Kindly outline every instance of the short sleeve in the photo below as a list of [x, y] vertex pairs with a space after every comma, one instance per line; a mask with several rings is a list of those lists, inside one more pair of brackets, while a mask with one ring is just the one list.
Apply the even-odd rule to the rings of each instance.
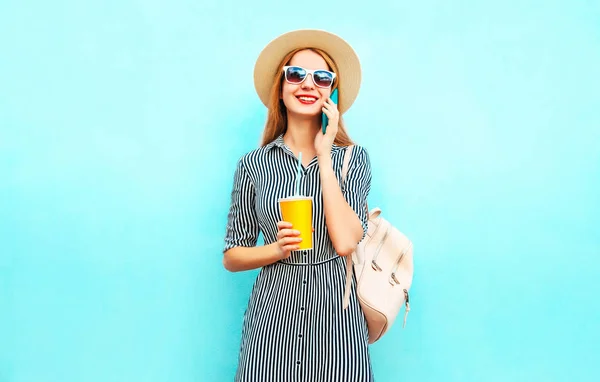
[[368, 220], [367, 201], [371, 186], [371, 180], [372, 180], [370, 159], [367, 150], [360, 146], [354, 146], [348, 167], [348, 171], [344, 188], [344, 195], [347, 202], [355, 212], [359, 218], [363, 227], [363, 235], [361, 241], [365, 237], [368, 227]]
[[258, 239], [259, 231], [259, 226], [255, 208], [256, 191], [253, 183], [241, 158], [238, 162], [235, 172], [230, 206], [227, 221], [224, 247], [223, 252], [235, 247], [251, 247], [255, 246]]

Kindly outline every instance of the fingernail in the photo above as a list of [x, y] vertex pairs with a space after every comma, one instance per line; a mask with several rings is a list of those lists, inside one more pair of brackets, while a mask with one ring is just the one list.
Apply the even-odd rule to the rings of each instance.
[[300, 233], [298, 230], [294, 230], [294, 234], [297, 235], [301, 234]]

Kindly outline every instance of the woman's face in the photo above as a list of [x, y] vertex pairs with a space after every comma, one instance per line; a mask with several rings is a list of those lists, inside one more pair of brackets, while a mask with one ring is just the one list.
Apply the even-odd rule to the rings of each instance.
[[[306, 74], [306, 77], [302, 83], [298, 84], [290, 84], [284, 77], [281, 97], [287, 109], [288, 114], [292, 114], [302, 117], [313, 117], [321, 114], [323, 105], [325, 101], [331, 94], [331, 87], [324, 88], [315, 85], [315, 79], [312, 74]], [[292, 58], [288, 66], [296, 66], [308, 70], [330, 70], [326, 62], [320, 54], [310, 50], [303, 50], [296, 53]]]

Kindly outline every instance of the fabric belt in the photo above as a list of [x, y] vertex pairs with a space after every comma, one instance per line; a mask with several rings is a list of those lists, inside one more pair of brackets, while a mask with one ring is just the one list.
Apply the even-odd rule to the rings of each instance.
[[285, 264], [283, 265], [297, 266], [304, 266], [319, 265], [330, 262], [339, 258], [341, 258], [339, 256], [337, 257], [335, 257], [318, 262], [312, 263], [297, 263], [285, 262], [281, 260], [278, 261], [278, 263]]

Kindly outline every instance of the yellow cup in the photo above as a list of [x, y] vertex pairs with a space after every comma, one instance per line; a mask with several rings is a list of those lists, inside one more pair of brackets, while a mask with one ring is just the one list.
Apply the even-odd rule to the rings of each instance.
[[313, 247], [312, 216], [313, 210], [312, 198], [303, 196], [293, 196], [291, 197], [279, 199], [279, 203], [282, 215], [282, 220], [292, 223], [292, 229], [299, 230], [302, 241], [298, 244], [301, 250], [312, 249]]

